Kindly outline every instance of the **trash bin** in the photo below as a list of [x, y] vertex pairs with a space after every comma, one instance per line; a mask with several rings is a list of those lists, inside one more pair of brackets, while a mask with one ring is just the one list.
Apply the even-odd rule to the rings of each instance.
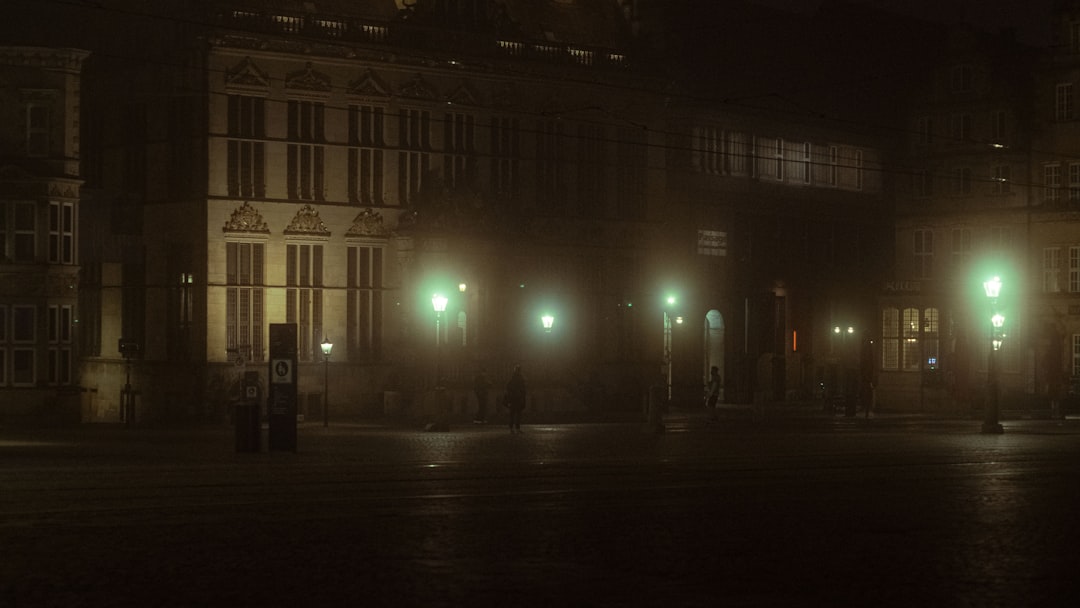
[[245, 400], [236, 404], [235, 424], [236, 452], [260, 452], [260, 433], [261, 429], [258, 404], [254, 402]]

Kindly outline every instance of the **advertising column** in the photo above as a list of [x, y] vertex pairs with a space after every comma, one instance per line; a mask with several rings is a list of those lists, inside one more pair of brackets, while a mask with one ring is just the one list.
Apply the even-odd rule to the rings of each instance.
[[269, 450], [291, 451], [297, 452], [297, 381], [296, 375], [297, 363], [297, 328], [295, 324], [270, 324], [270, 366], [269, 370], [270, 384], [268, 399], [269, 438], [268, 445]]

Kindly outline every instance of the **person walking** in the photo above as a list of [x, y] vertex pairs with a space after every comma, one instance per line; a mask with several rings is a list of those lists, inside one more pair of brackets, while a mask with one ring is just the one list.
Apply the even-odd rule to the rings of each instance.
[[718, 416], [716, 408], [720, 395], [722, 384], [718, 366], [712, 366], [710, 372], [710, 377], [707, 389], [706, 400], [706, 405], [710, 414], [710, 420], [714, 421], [718, 421]]
[[509, 426], [512, 433], [521, 431], [520, 426], [522, 412], [526, 404], [526, 386], [520, 365], [514, 367], [515, 368], [511, 378], [507, 384], [505, 400], [504, 405], [509, 409]]
[[488, 393], [491, 385], [484, 368], [480, 368], [474, 379], [474, 392], [478, 402], [477, 411], [473, 421], [476, 424], [483, 424], [487, 422]]

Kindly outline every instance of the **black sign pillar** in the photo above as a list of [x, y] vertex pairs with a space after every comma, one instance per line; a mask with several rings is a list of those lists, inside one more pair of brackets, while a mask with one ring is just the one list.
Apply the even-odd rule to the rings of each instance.
[[270, 386], [268, 398], [269, 438], [268, 445], [269, 450], [297, 451], [297, 326], [293, 324], [270, 324], [270, 359], [269, 370]]

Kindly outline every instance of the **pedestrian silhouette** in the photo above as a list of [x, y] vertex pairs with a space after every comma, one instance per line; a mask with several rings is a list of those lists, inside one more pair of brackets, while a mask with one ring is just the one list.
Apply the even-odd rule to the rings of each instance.
[[480, 368], [474, 379], [474, 391], [478, 402], [477, 411], [475, 416], [473, 422], [477, 424], [482, 424], [487, 422], [488, 393], [491, 385], [484, 368]]
[[511, 378], [507, 384], [504, 405], [509, 411], [509, 427], [512, 432], [520, 432], [520, 427], [522, 412], [526, 405], [526, 384], [521, 369], [520, 365], [515, 367]]

